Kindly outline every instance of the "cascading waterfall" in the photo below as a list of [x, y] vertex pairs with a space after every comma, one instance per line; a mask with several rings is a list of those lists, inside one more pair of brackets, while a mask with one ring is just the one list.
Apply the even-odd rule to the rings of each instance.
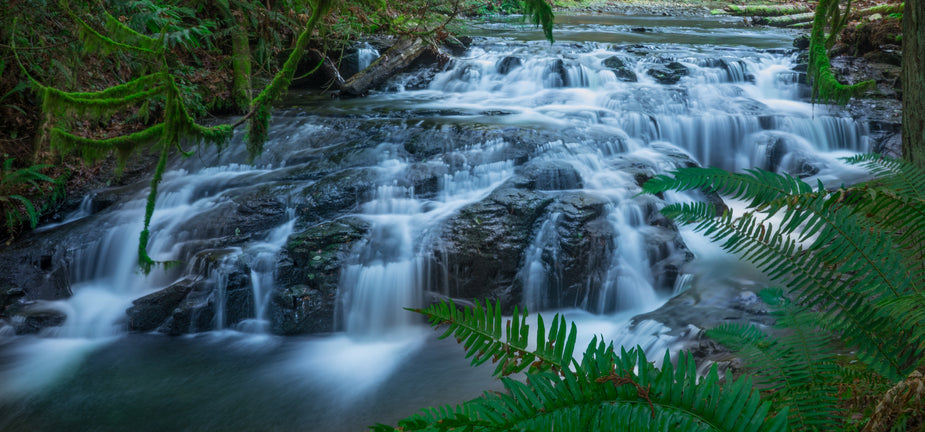
[[[513, 162], [505, 161], [472, 166], [464, 163], [460, 170], [443, 175], [437, 199], [425, 200], [415, 197], [414, 188], [387, 184], [378, 186], [371, 200], [361, 205], [361, 216], [371, 223], [370, 232], [365, 241], [357, 246], [350, 261], [342, 270], [338, 306], [338, 314], [348, 335], [360, 338], [400, 337], [414, 327], [415, 318], [409, 314], [395, 314], [396, 310], [420, 305], [424, 291], [435, 289], [427, 284], [426, 267], [429, 261], [423, 240], [447, 217], [463, 206], [481, 199], [513, 173]], [[396, 160], [387, 160], [381, 164], [386, 181], [396, 182], [389, 177], [405, 173], [408, 165]], [[487, 143], [470, 148], [468, 152], [481, 153], [480, 158], [497, 150], [501, 143]], [[441, 164], [444, 168], [449, 169], [449, 165]]]
[[[70, 413], [148, 412], [124, 408], [126, 404], [157, 406], [177, 393], [177, 380], [168, 370], [184, 370], [183, 392], [197, 409], [151, 411], [126, 430], [297, 429], [311, 423], [319, 430], [352, 430], [407, 414], [446, 395], [417, 380], [478, 388], [458, 400], [476, 396], [484, 385], [476, 379], [453, 380], [468, 370], [455, 347], [418, 349], [425, 339], [418, 318], [402, 310], [448, 294], [449, 269], [434, 269], [448, 225], [467, 207], [493, 200], [496, 189], [518, 187], [527, 168], [547, 168], [528, 191], [546, 204], [528, 227], [512, 293], [532, 312], [555, 309], [579, 321], [581, 331], [657, 351], [672, 347], [678, 330], [648, 318], [631, 325], [632, 316], [652, 310], [671, 295], [705, 285], [722, 285], [730, 260], [682, 231], [683, 246], [666, 240], [652, 214], [666, 200], [639, 196], [641, 178], [694, 163], [732, 169], [757, 167], [826, 179], [844, 174], [834, 156], [869, 150], [866, 127], [835, 109], [804, 102], [795, 55], [778, 48], [789, 48], [790, 35], [723, 26], [701, 32], [702, 19], [679, 21], [678, 27], [654, 23], [663, 31], [635, 34], [626, 17], [588, 20], [557, 16], [558, 43], [550, 46], [536, 29], [484, 22], [487, 34], [440, 71], [410, 72], [383, 87], [390, 90], [350, 101], [311, 96], [276, 113], [261, 167], [243, 165], [244, 147], [238, 140], [220, 153], [173, 162], [160, 187], [149, 252], [156, 260], [189, 262], [143, 276], [136, 269], [137, 238], [146, 205], [144, 187], [128, 188], [110, 209], [94, 214], [91, 200], [37, 237], [72, 228], [90, 241], [69, 248], [67, 272], [73, 297], [35, 305], [68, 315], [63, 326], [47, 328], [36, 339], [13, 335], [15, 325], [0, 325], [0, 412], [0, 430], [88, 430], [98, 426], [72, 421]], [[282, 271], [294, 258], [292, 234], [342, 218], [362, 221], [362, 233], [351, 238], [334, 268], [336, 289], [312, 284]], [[125, 335], [125, 311], [135, 300], [179, 284], [191, 291], [182, 304], [203, 315], [173, 325], [177, 333], [223, 330], [210, 336], [162, 340], [148, 335]], [[333, 335], [289, 339], [249, 333], [265, 332], [283, 300], [305, 315], [328, 300], [337, 322]], [[596, 249], [579, 288], [568, 286], [564, 261], [577, 243]], [[582, 244], [581, 232], [569, 231], [584, 216], [567, 207], [587, 200], [600, 237]], [[666, 278], [666, 258], [687, 253], [684, 244], [699, 255], [695, 264]], [[357, 67], [365, 68], [380, 54], [368, 44], [356, 47]], [[648, 71], [670, 66], [682, 71], [674, 83], [663, 83]], [[140, 383], [129, 391], [115, 391], [127, 382]], [[250, 299], [232, 308], [232, 295]], [[346, 189], [345, 198], [329, 190]], [[684, 199], [667, 193], [666, 201]]]
[[381, 55], [371, 44], [363, 42], [359, 45], [356, 52], [357, 58], [357, 71], [362, 71], [367, 67]]

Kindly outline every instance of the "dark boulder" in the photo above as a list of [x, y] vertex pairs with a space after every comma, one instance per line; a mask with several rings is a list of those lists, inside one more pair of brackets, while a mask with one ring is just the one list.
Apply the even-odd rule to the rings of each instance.
[[13, 304], [8, 307], [7, 311], [10, 317], [10, 321], [16, 334], [36, 334], [50, 328], [62, 326], [68, 317], [65, 312], [54, 306], [53, 302], [41, 301], [21, 301]]
[[499, 74], [506, 75], [511, 71], [517, 67], [521, 67], [523, 62], [520, 58], [512, 56], [507, 56], [498, 62], [496, 66], [496, 70]]
[[195, 279], [184, 279], [161, 290], [132, 301], [134, 305], [127, 310], [129, 330], [145, 332], [154, 331], [166, 321], [189, 293], [195, 283]]
[[544, 83], [546, 87], [557, 88], [569, 86], [568, 73], [565, 62], [561, 59], [557, 59], [548, 64], [544, 73]]
[[683, 74], [678, 71], [670, 68], [664, 65], [652, 65], [646, 72], [646, 74], [655, 79], [657, 83], [668, 85], [676, 84], [680, 79]]
[[558, 160], [543, 160], [530, 163], [522, 167], [520, 174], [528, 180], [527, 187], [537, 190], [545, 190], [550, 191], [555, 190], [582, 189], [582, 180], [580, 175], [572, 165], [566, 162]]
[[292, 236], [283, 251], [283, 257], [279, 262], [277, 281], [278, 289], [272, 294], [269, 314], [271, 322], [271, 332], [279, 334], [294, 334], [328, 332], [333, 330], [335, 305], [340, 276], [340, 270], [344, 262], [349, 256], [356, 242], [361, 241], [369, 228], [368, 223], [359, 218], [349, 217], [316, 225]]
[[[168, 317], [157, 327], [157, 331], [173, 335], [201, 332], [232, 327], [241, 322], [256, 316], [255, 302], [250, 269], [240, 258], [236, 249], [205, 250], [196, 255], [192, 272], [197, 278], [187, 282], [180, 281], [181, 287], [171, 288], [177, 291], [164, 293], [159, 304], [153, 298], [141, 304], [137, 304], [128, 310], [131, 319], [146, 323], [153, 323], [162, 311], [179, 296], [179, 292], [186, 292], [182, 298], [169, 313]], [[144, 321], [141, 312], [150, 313]], [[133, 317], [132, 312], [135, 307], [137, 315]]]
[[511, 291], [526, 248], [531, 238], [534, 225], [552, 200], [541, 193], [513, 188], [510, 184], [498, 188], [483, 201], [464, 207], [446, 225], [442, 232], [440, 245], [434, 255], [434, 280], [445, 284], [444, 291], [452, 298], [501, 300], [504, 309], [508, 310], [520, 301], [519, 294]]
[[616, 56], [612, 56], [605, 59], [602, 64], [613, 71], [618, 80], [626, 82], [637, 82], [638, 80], [636, 75], [626, 64], [624, 60]]

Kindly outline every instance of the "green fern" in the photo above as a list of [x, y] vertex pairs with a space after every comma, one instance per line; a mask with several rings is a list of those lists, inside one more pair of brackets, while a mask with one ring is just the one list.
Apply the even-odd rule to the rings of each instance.
[[33, 165], [25, 168], [13, 169], [14, 158], [9, 158], [4, 161], [0, 175], [0, 207], [3, 211], [8, 233], [12, 234], [25, 220], [31, 228], [35, 228], [39, 220], [39, 214], [32, 200], [23, 195], [25, 189], [30, 188], [43, 195], [42, 183], [57, 184], [56, 180], [40, 171], [51, 168], [51, 165]]
[[530, 19], [534, 25], [542, 27], [545, 37], [550, 43], [554, 42], [553, 32], [552, 34], [554, 17], [550, 4], [545, 0], [523, 0], [522, 4], [524, 17], [524, 20]]
[[836, 352], [832, 342], [832, 334], [821, 328], [819, 314], [793, 306], [781, 290], [768, 289], [761, 292], [761, 297], [774, 308], [778, 336], [770, 336], [756, 326], [747, 324], [727, 323], [706, 331], [706, 335], [735, 351], [744, 359], [756, 381], [769, 395], [769, 399], [777, 406], [790, 406], [790, 422], [792, 430], [835, 430], [840, 428], [842, 415], [838, 408], [837, 383], [842, 382], [848, 373], [838, 366]]
[[[822, 319], [849, 344], [857, 347], [859, 358], [877, 372], [891, 380], [901, 379], [914, 368], [925, 347], [925, 332], [920, 324], [925, 316], [925, 301], [921, 294], [921, 265], [910, 268], [907, 252], [922, 249], [907, 243], [914, 237], [894, 234], [905, 231], [886, 230], [881, 227], [882, 220], [871, 220], [863, 210], [872, 206], [885, 208], [893, 198], [883, 183], [875, 185], [867, 184], [830, 191], [820, 186], [815, 191], [800, 180], [758, 170], [740, 174], [725, 174], [714, 169], [686, 168], [674, 172], [674, 177], [659, 176], [645, 185], [645, 192], [659, 193], [669, 189], [683, 190], [701, 188], [751, 201], [747, 211], [738, 217], [729, 211], [718, 217], [712, 205], [702, 203], [668, 205], [662, 212], [682, 223], [690, 224], [726, 249], [754, 263], [774, 280], [785, 283], [802, 306], [819, 309]], [[913, 221], [920, 211], [915, 206], [901, 207], [894, 204], [889, 208], [901, 214], [892, 218], [894, 222]], [[857, 200], [848, 197], [865, 197], [877, 203], [859, 205]], [[771, 217], [776, 215], [782, 216], [776, 226]]]
[[[380, 424], [372, 428], [378, 431], [502, 431], [519, 430], [542, 431], [651, 431], [786, 431], [786, 409], [772, 417], [767, 416], [771, 405], [762, 401], [748, 378], [734, 380], [727, 374], [723, 385], [715, 366], [703, 378], [698, 378], [694, 361], [689, 353], [681, 353], [675, 366], [666, 352], [663, 369], [655, 367], [640, 348], [615, 352], [613, 345], [593, 338], [578, 362], [572, 357], [576, 336], [575, 324], [569, 326], [561, 316], [556, 316], [548, 334], [544, 330], [539, 316], [535, 350], [525, 348], [531, 334], [524, 314], [517, 313], [509, 320], [502, 319], [500, 304], [459, 310], [451, 303], [441, 303], [416, 312], [424, 313], [434, 327], [449, 326], [441, 337], [456, 336], [476, 365], [491, 359], [499, 363], [494, 375], [501, 377], [506, 393], [490, 393], [461, 405], [426, 409], [399, 422], [397, 428]], [[507, 378], [508, 373], [526, 370], [526, 381]]]

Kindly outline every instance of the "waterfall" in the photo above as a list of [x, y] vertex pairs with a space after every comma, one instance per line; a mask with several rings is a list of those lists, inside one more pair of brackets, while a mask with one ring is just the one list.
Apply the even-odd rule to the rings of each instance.
[[[513, 173], [513, 161], [506, 161], [472, 165], [465, 163], [460, 169], [444, 175], [440, 184], [440, 191], [434, 199], [422, 199], [415, 196], [414, 188], [397, 186], [394, 177], [404, 175], [409, 166], [401, 161], [387, 160], [382, 163], [383, 181], [392, 183], [378, 186], [372, 198], [361, 205], [361, 216], [371, 223], [370, 234], [356, 246], [349, 261], [342, 270], [338, 303], [338, 318], [347, 334], [360, 339], [380, 339], [386, 337], [400, 337], [414, 328], [415, 318], [409, 314], [395, 314], [404, 307], [420, 307], [423, 292], [435, 289], [429, 285], [426, 273], [428, 261], [426, 240], [432, 229], [464, 205], [480, 200]], [[476, 154], [475, 161], [500, 149], [502, 143], [488, 142], [476, 145], [458, 154], [463, 159], [472, 158], [471, 154]], [[449, 164], [440, 164], [447, 169], [454, 168]]]
[[357, 60], [357, 70], [361, 71], [365, 69], [381, 55], [374, 47], [369, 44], [364, 42], [359, 45], [356, 52]]
[[[145, 212], [147, 185], [143, 183], [93, 191], [75, 211], [31, 234], [30, 242], [56, 251], [50, 259], [74, 294], [67, 299], [13, 305], [66, 320], [23, 337], [25, 313], [0, 322], [0, 412], [0, 429], [35, 430], [93, 429], [88, 420], [115, 413], [138, 413], [139, 422], [123, 429], [295, 429], [322, 418], [318, 430], [352, 430], [410, 412], [448, 395], [463, 400], [479, 395], [456, 393], [456, 388], [481, 387], [453, 346], [432, 345], [419, 317], [404, 310], [449, 297], [465, 303], [477, 292], [546, 315], [559, 312], [577, 320], [583, 338], [599, 334], [621, 346], [641, 346], [660, 359], [665, 349], [676, 349], [679, 335], [697, 334], [689, 324], [632, 317], [651, 312], [677, 294], [683, 303], [704, 293], [732, 297], [763, 283], [760, 275], [687, 230], [677, 230], [657, 210], [666, 203], [690, 199], [680, 194], [642, 195], [640, 184], [653, 175], [696, 164], [734, 170], [759, 168], [838, 183], [850, 173], [836, 157], [870, 150], [869, 130], [837, 107], [814, 106], [806, 101], [788, 31], [704, 24], [702, 17], [666, 19], [657, 32], [631, 32], [649, 17], [562, 17], [557, 44], [550, 45], [533, 26], [473, 21], [474, 43], [439, 69], [413, 68], [361, 99], [335, 99], [294, 91], [274, 113], [269, 142], [254, 166], [246, 164], [245, 144], [239, 135], [222, 151], [203, 149], [193, 158], [171, 160], [159, 189], [148, 252], [155, 260], [168, 263], [146, 276], [137, 270], [138, 235]], [[128, 332], [127, 310], [140, 302], [157, 309], [157, 322], [143, 331], [193, 335], [175, 339]], [[197, 409], [147, 411], [180, 390]], [[370, 44], [357, 45], [355, 68], [365, 68], [380, 55]], [[455, 389], [427, 394], [423, 378]], [[285, 338], [266, 333], [328, 332], [332, 334]]]

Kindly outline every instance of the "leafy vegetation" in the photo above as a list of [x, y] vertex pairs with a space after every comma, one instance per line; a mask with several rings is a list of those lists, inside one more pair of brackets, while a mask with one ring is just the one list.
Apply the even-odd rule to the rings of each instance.
[[[816, 8], [810, 38], [810, 44], [809, 67], [807, 71], [807, 76], [812, 85], [813, 93], [813, 100], [823, 103], [834, 102], [844, 104], [852, 97], [856, 96], [874, 87], [875, 83], [873, 80], [865, 81], [850, 85], [844, 85], [837, 80], [831, 66], [827, 51], [834, 43], [839, 34], [848, 22], [851, 1], [849, 0], [844, 11], [840, 8], [840, 0], [820, 0]], [[825, 31], [826, 27], [830, 28], [828, 38]]]
[[14, 169], [13, 164], [14, 160], [8, 157], [3, 163], [0, 175], [0, 211], [3, 215], [8, 232], [13, 233], [25, 222], [34, 229], [39, 220], [39, 212], [32, 200], [26, 197], [23, 191], [32, 188], [42, 194], [47, 192], [42, 183], [50, 185], [56, 184], [55, 180], [41, 171], [51, 167], [50, 165], [35, 165], [24, 168]]

